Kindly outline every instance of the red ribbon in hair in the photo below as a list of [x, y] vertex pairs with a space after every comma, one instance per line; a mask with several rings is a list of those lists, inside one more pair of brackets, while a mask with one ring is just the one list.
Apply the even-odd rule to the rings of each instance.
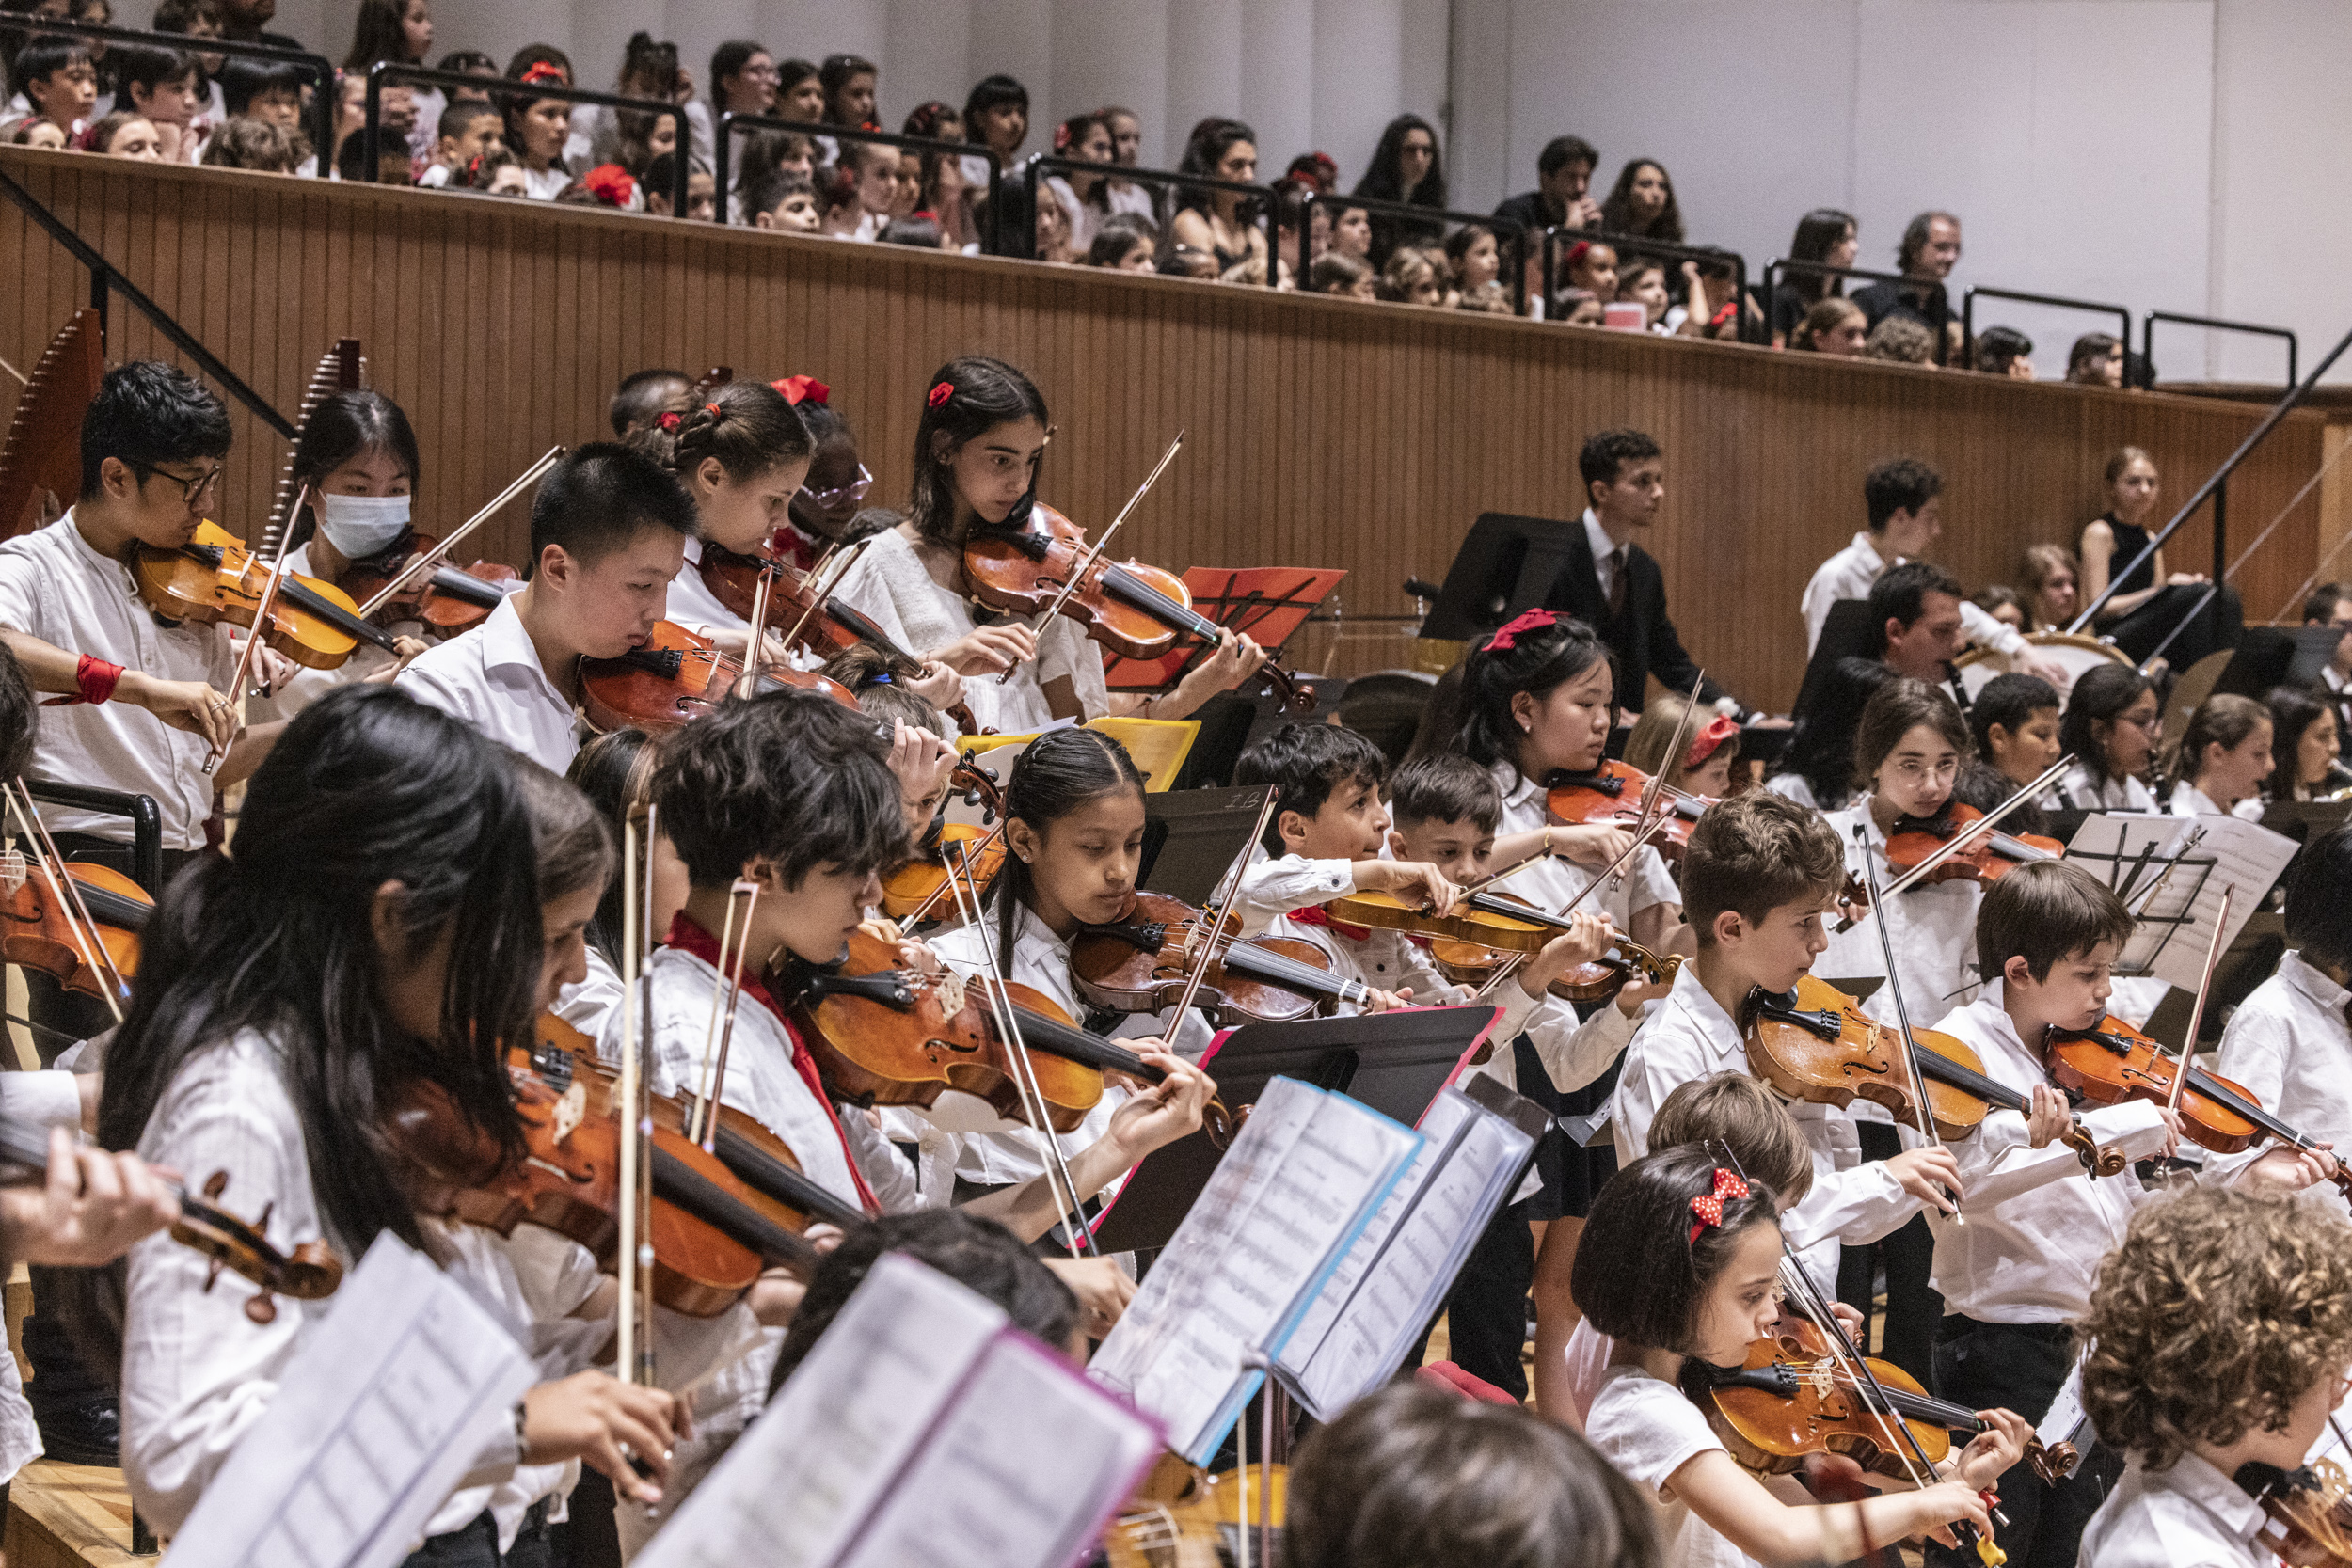
[[1724, 1204], [1727, 1200], [1745, 1198], [1752, 1195], [1749, 1185], [1737, 1172], [1722, 1167], [1715, 1167], [1711, 1193], [1695, 1196], [1689, 1201], [1695, 1217], [1688, 1239], [1694, 1243], [1703, 1230], [1722, 1224]]
[[1740, 726], [1735, 720], [1720, 714], [1696, 732], [1681, 768], [1686, 771], [1698, 768], [1724, 743], [1740, 734]]
[[544, 60], [533, 63], [519, 79], [523, 85], [553, 84], [559, 86], [568, 86], [565, 74], [562, 68], [551, 61]]
[[656, 421], [657, 425], [665, 433], [675, 434], [682, 424], [683, 415], [675, 409], [660, 413]]
[[609, 163], [593, 168], [580, 177], [582, 184], [605, 205], [627, 210], [635, 198], [636, 182], [621, 165]]
[[1591, 241], [1578, 241], [1570, 247], [1566, 257], [1566, 264], [1572, 269], [1589, 253], [1592, 247]]
[[771, 387], [790, 404], [797, 405], [804, 403], [821, 405], [829, 404], [829, 386], [807, 375], [792, 375], [771, 382]]
[[950, 382], [943, 381], [931, 388], [927, 397], [927, 407], [936, 409], [943, 405], [952, 397], [955, 389]]
[[1486, 652], [1506, 652], [1516, 648], [1518, 635], [1549, 628], [1557, 625], [1559, 617], [1550, 610], [1538, 608], [1527, 610], [1497, 630], [1484, 646]]

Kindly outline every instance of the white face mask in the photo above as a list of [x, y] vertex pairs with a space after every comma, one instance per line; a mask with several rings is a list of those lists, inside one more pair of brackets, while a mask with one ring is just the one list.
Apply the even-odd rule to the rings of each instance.
[[365, 560], [384, 550], [397, 541], [409, 526], [412, 498], [405, 495], [378, 498], [326, 494], [318, 497], [319, 531], [336, 550], [349, 560]]

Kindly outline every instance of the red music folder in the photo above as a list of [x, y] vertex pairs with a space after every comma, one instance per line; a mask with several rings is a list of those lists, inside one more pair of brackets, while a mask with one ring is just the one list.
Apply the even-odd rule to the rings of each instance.
[[[1278, 567], [1239, 569], [1193, 567], [1182, 574], [1198, 614], [1248, 637], [1270, 650], [1279, 650], [1348, 574], [1344, 569]], [[1130, 659], [1105, 654], [1106, 682], [1112, 690], [1160, 690], [1174, 683], [1202, 649], [1188, 642], [1153, 659]]]

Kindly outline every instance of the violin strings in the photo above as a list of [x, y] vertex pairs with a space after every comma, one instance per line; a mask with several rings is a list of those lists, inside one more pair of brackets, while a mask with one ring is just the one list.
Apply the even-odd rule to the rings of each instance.
[[1270, 786], [1263, 801], [1251, 834], [1242, 847], [1218, 892], [1218, 899], [1205, 913], [1208, 928], [1198, 955], [1189, 961], [1186, 984], [1170, 1017], [1168, 1043], [1172, 1050], [1175, 1033], [1181, 1030], [1184, 1020], [1217, 952], [1224, 922], [1254, 850], [1260, 844], [1280, 797], [1279, 786]]
[[[1662, 826], [1663, 816], [1645, 825], [1637, 833], [1631, 845], [1609, 867], [1597, 877], [1558, 911], [1555, 918], [1565, 919], [1589, 895], [1627, 864]], [[1515, 952], [1478, 990], [1473, 1000], [1483, 1000], [1518, 971], [1529, 955]]]

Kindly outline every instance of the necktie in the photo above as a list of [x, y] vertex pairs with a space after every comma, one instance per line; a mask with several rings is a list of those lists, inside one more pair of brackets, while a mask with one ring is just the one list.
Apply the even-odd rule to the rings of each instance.
[[1612, 569], [1609, 585], [1606, 593], [1608, 611], [1613, 619], [1621, 617], [1625, 611], [1628, 585], [1628, 578], [1625, 547], [1621, 546], [1612, 551], [1607, 558]]

